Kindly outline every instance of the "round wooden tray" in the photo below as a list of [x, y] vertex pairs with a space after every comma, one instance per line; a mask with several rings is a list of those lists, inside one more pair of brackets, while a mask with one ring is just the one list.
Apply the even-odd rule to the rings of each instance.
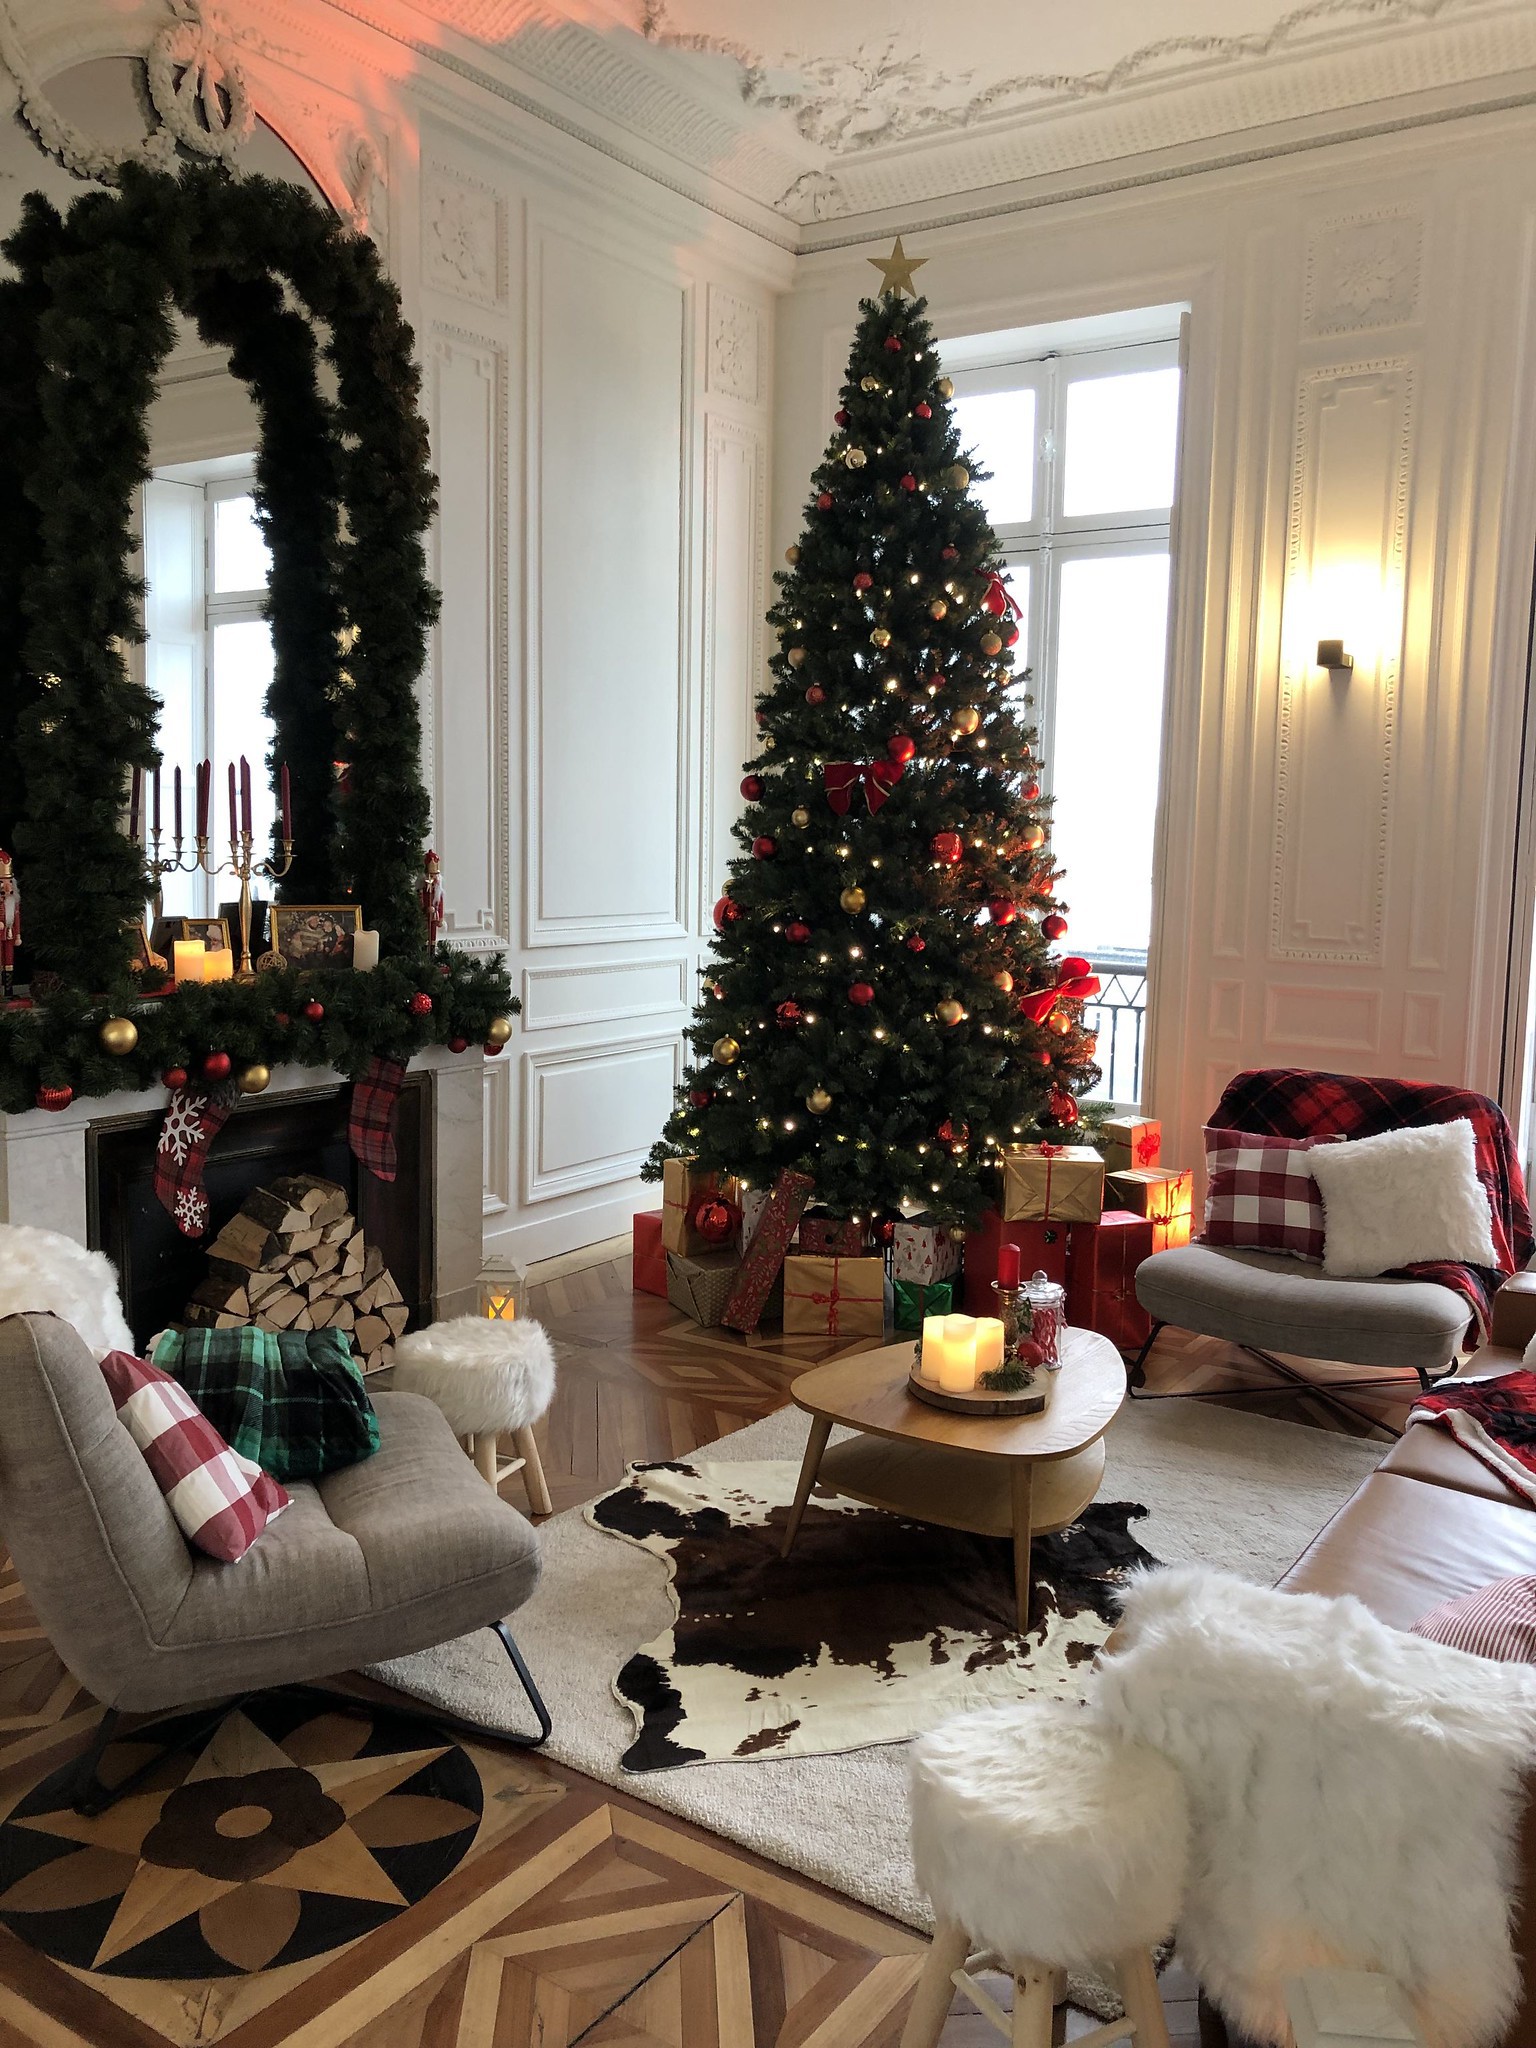
[[936, 1408], [973, 1416], [1019, 1417], [1042, 1413], [1049, 1403], [1055, 1375], [1041, 1369], [1037, 1370], [1034, 1382], [1029, 1388], [1010, 1393], [978, 1388], [964, 1392], [951, 1392], [940, 1388], [936, 1382], [923, 1377], [915, 1362], [908, 1374], [908, 1390], [916, 1398]]

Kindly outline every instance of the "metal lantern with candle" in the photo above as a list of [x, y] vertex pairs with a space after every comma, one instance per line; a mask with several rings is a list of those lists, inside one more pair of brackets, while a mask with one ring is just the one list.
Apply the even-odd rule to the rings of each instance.
[[516, 1320], [520, 1312], [526, 1282], [523, 1269], [511, 1260], [493, 1259], [486, 1264], [481, 1273], [479, 1283], [481, 1315], [487, 1319], [511, 1322]]

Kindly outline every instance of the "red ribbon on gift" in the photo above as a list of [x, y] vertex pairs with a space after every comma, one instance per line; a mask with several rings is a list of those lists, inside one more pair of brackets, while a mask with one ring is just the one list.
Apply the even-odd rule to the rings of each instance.
[[1080, 956], [1068, 956], [1059, 963], [1057, 984], [1045, 990], [1026, 994], [1019, 1002], [1018, 1011], [1032, 1022], [1041, 1023], [1059, 1000], [1085, 1000], [1098, 995], [1101, 987], [1100, 979], [1091, 972], [1091, 962]]
[[892, 761], [864, 763], [827, 763], [823, 769], [828, 801], [834, 813], [844, 815], [849, 811], [855, 789], [861, 785], [865, 792], [869, 813], [876, 813], [885, 804], [892, 789], [903, 773], [904, 763]]

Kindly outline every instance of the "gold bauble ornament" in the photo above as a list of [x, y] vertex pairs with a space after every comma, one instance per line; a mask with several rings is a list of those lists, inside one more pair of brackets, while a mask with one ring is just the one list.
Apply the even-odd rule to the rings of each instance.
[[929, 606], [930, 615], [936, 620], [942, 620], [947, 616], [948, 606], [946, 601], [941, 598], [935, 598]]
[[508, 1042], [512, 1034], [512, 1023], [507, 1017], [499, 1017], [492, 1020], [485, 1033], [486, 1042], [502, 1045]]
[[1048, 1020], [1050, 1029], [1059, 1036], [1066, 1036], [1072, 1028], [1072, 1021], [1067, 1012], [1060, 1010], [1054, 1010]]
[[774, 749], [776, 745], [776, 741], [773, 735], [764, 735], [761, 739], [760, 744], [763, 751], [770, 751]]
[[877, 393], [881, 388], [880, 380], [872, 374], [862, 378], [860, 382], [860, 389], [867, 393]]
[[1002, 651], [1002, 641], [1000, 636], [990, 630], [981, 637], [980, 645], [982, 652], [989, 657], [994, 657]]
[[791, 814], [792, 823], [797, 827], [803, 829], [810, 824], [810, 813], [805, 807], [797, 807]]
[[718, 1064], [727, 1065], [735, 1063], [740, 1053], [740, 1047], [737, 1041], [728, 1035], [724, 1035], [715, 1041], [711, 1049], [713, 1058]]
[[936, 389], [939, 395], [946, 400], [952, 397], [954, 388], [951, 377], [945, 376], [937, 380]]
[[957, 1000], [951, 998], [940, 1002], [936, 1007], [936, 1015], [941, 1023], [951, 1028], [964, 1019], [966, 1013], [962, 1004]]
[[974, 734], [981, 722], [981, 713], [977, 708], [968, 706], [958, 709], [953, 715], [953, 724], [960, 733], [966, 735]]
[[804, 647], [797, 646], [790, 648], [787, 652], [786, 659], [793, 668], [798, 669], [803, 665], [806, 659], [806, 651]]
[[1014, 983], [1011, 973], [1007, 970], [1000, 970], [992, 976], [993, 985], [1002, 992], [1006, 994], [1012, 991]]
[[238, 1072], [236, 1079], [240, 1092], [248, 1094], [259, 1094], [268, 1087], [271, 1076], [269, 1067], [260, 1062], [251, 1062]]
[[1031, 852], [1038, 851], [1045, 843], [1045, 833], [1043, 828], [1037, 825], [1032, 825], [1025, 828], [1020, 835], [1020, 842], [1023, 850]]
[[800, 550], [798, 545], [791, 545], [785, 551], [784, 559], [791, 566], [797, 564], [800, 557]]
[[850, 447], [846, 452], [843, 459], [847, 468], [855, 470], [859, 469], [866, 465], [867, 456], [864, 450], [858, 447]]
[[839, 899], [840, 906], [847, 914], [857, 914], [863, 911], [867, 900], [865, 890], [856, 886], [851, 886], [841, 891]]
[[832, 1107], [833, 1097], [829, 1092], [818, 1085], [805, 1098], [805, 1107], [815, 1115], [824, 1115]]
[[114, 1016], [104, 1021], [99, 1028], [98, 1037], [102, 1049], [108, 1054], [120, 1057], [132, 1052], [137, 1044], [139, 1035], [137, 1026], [128, 1018]]
[[970, 472], [964, 464], [957, 463], [949, 467], [945, 472], [946, 480], [955, 490], [963, 490], [968, 487], [970, 480]]
[[890, 630], [882, 626], [873, 627], [869, 637], [872, 644], [878, 648], [883, 649], [889, 645], [892, 637]]

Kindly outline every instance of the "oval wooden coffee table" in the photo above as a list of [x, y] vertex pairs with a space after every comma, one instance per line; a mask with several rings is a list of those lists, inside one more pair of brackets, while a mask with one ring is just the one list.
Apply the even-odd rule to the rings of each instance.
[[[1069, 1526], [1098, 1494], [1105, 1463], [1103, 1436], [1126, 1396], [1126, 1371], [1120, 1353], [1107, 1338], [1070, 1327], [1062, 1337], [1062, 1363], [1045, 1413], [1026, 1417], [969, 1417], [936, 1409], [912, 1397], [906, 1384], [914, 1349], [912, 1340], [823, 1365], [795, 1379], [791, 1397], [813, 1420], [781, 1552], [789, 1555], [814, 1485], [871, 1506], [978, 1535], [1012, 1537], [1019, 1627], [1028, 1627], [1031, 1579], [1029, 1561], [1031, 1540]], [[829, 1449], [828, 1439], [835, 1424], [859, 1433]]]

